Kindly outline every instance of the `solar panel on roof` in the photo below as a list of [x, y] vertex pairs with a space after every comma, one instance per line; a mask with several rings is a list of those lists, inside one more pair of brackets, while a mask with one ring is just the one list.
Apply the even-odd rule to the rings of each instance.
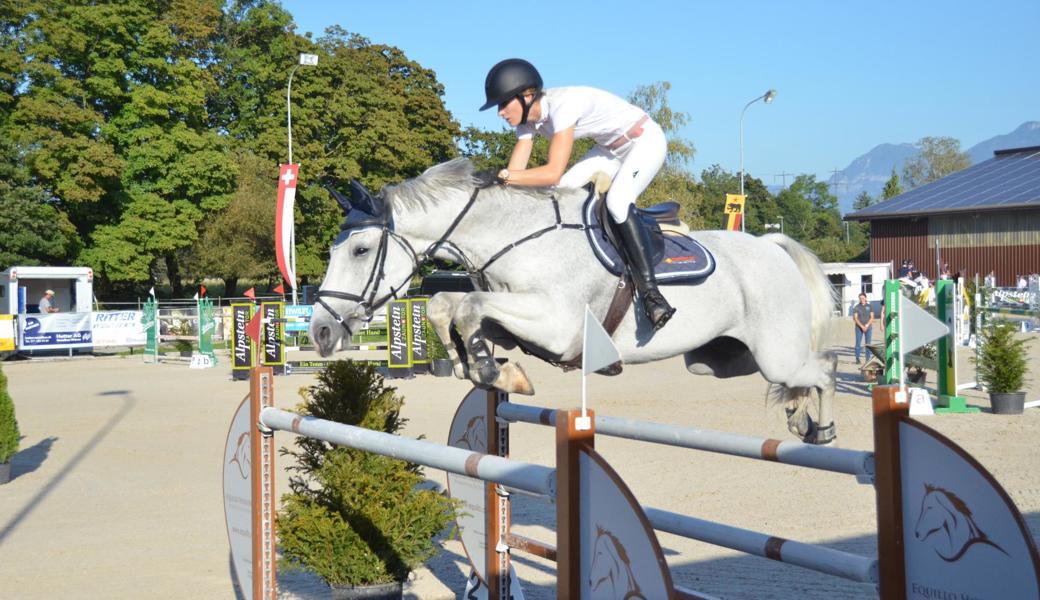
[[850, 220], [867, 220], [879, 217], [913, 215], [1035, 206], [1040, 208], [1040, 147], [996, 151], [995, 157], [885, 201], [846, 215]]

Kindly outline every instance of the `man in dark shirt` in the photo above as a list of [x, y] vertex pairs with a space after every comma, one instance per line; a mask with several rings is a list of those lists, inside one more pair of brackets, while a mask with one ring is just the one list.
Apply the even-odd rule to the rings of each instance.
[[[856, 329], [855, 332], [855, 356], [857, 364], [861, 364], [861, 348], [864, 343], [868, 346], [871, 342], [872, 323], [874, 319], [874, 315], [871, 305], [867, 303], [867, 299], [866, 294], [862, 293], [859, 296], [859, 302], [853, 309], [853, 318]], [[868, 351], [864, 351], [865, 357], [869, 359]]]

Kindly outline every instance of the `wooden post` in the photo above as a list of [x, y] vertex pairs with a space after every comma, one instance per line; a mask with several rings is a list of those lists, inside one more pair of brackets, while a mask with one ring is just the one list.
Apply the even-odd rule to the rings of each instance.
[[576, 409], [556, 412], [557, 482], [557, 598], [568, 598], [577, 599], [582, 598], [580, 520], [580, 477], [579, 450], [580, 446], [594, 447], [594, 435], [595, 427], [594, 410], [587, 411], [593, 425], [589, 430], [577, 430], [575, 420], [581, 416], [581, 411]]
[[897, 403], [896, 396], [900, 389], [898, 385], [880, 385], [873, 388], [875, 466], [875, 487], [877, 502], [877, 510], [879, 585], [880, 597], [885, 600], [906, 600], [906, 574], [904, 548], [899, 423], [909, 416], [909, 402]]

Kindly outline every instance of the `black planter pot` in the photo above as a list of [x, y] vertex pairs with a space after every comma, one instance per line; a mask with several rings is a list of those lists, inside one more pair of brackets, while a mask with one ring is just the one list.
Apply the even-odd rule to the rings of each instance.
[[999, 393], [990, 393], [991, 408], [994, 414], [1023, 414], [1024, 410], [1025, 394], [1024, 390], [1019, 392]]
[[453, 363], [451, 359], [439, 358], [432, 360], [430, 370], [433, 375], [439, 377], [450, 377], [453, 373]]
[[403, 597], [403, 587], [401, 582], [393, 582], [391, 583], [355, 586], [331, 584], [332, 600], [401, 600]]
[[9, 482], [11, 478], [11, 465], [10, 461], [5, 463], [0, 463], [0, 485], [4, 484]]

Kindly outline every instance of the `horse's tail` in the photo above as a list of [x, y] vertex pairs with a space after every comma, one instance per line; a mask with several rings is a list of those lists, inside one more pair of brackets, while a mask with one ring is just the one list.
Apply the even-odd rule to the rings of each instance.
[[827, 343], [830, 319], [837, 302], [836, 290], [831, 286], [822, 269], [820, 262], [816, 256], [801, 244], [786, 235], [773, 233], [761, 237], [780, 246], [790, 257], [796, 265], [804, 280], [811, 298], [811, 344], [814, 351], [822, 351]]

